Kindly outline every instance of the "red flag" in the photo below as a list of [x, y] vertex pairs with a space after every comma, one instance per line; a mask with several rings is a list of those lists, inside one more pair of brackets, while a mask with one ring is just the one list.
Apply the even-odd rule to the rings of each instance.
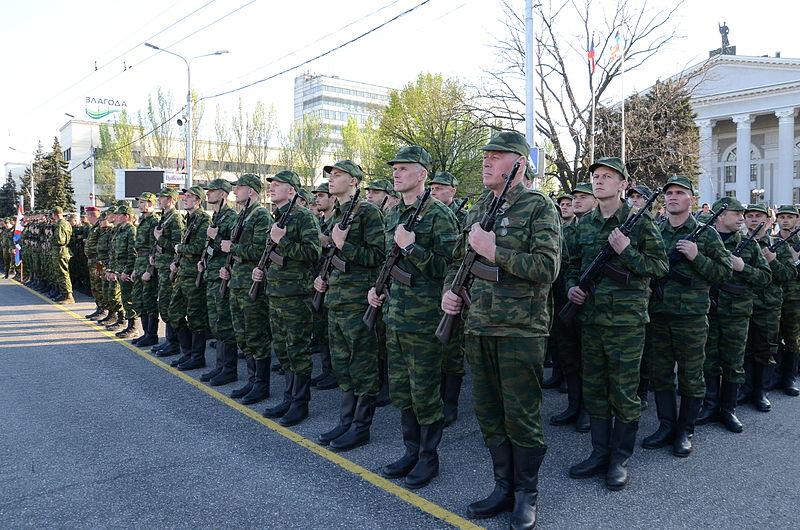
[[591, 44], [589, 49], [587, 53], [588, 62], [590, 70], [590, 75], [594, 75], [595, 71], [596, 64], [595, 59], [595, 49], [593, 37], [592, 36]]

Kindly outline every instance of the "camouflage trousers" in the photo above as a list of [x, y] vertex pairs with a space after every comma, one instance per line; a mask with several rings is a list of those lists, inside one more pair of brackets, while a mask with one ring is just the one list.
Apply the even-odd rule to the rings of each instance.
[[705, 345], [708, 334], [708, 320], [706, 315], [653, 315], [646, 329], [646, 338], [645, 355], [647, 366], [649, 371], [647, 375], [653, 391], [667, 391], [675, 389], [675, 370], [677, 364], [678, 391], [681, 396], [690, 397], [703, 397], [705, 393], [705, 383], [703, 373], [705, 357]]
[[353, 308], [332, 309], [328, 311], [328, 319], [329, 343], [332, 366], [339, 386], [344, 392], [353, 391], [356, 396], [368, 395], [373, 396], [378, 394], [378, 359], [377, 340], [375, 332], [368, 329], [362, 320], [364, 308], [357, 306]]
[[460, 320], [458, 325], [453, 330], [452, 337], [448, 344], [442, 345], [442, 373], [446, 374], [462, 376], [465, 374], [465, 340], [463, 320]]
[[106, 304], [106, 308], [109, 312], [114, 313], [122, 312], [121, 294], [119, 288], [119, 283], [115, 281], [109, 281], [104, 279], [102, 280], [103, 292], [103, 298]]
[[784, 302], [781, 309], [780, 328], [780, 335], [785, 347], [787, 351], [792, 353], [796, 352], [800, 352], [800, 300], [790, 300]]
[[272, 345], [276, 355], [284, 369], [301, 376], [310, 376], [312, 369], [311, 352], [311, 337], [309, 332], [313, 324], [311, 301], [310, 296], [302, 295], [300, 296], [278, 297], [269, 297], [269, 318], [273, 338]]
[[156, 274], [155, 280], [156, 279], [158, 287], [158, 309], [161, 319], [165, 322], [170, 322], [169, 315], [169, 308], [172, 296], [173, 288], [173, 284], [169, 277], [170, 273], [169, 268], [158, 268]]
[[323, 306], [319, 312], [313, 312], [313, 336], [316, 344], [325, 345], [329, 345], [329, 339], [328, 310]]
[[705, 379], [715, 378], [721, 376], [726, 381], [741, 384], [745, 383], [744, 358], [749, 325], [749, 316], [736, 316], [720, 315], [714, 311], [708, 314], [709, 329], [705, 349], [704, 375]]
[[228, 298], [224, 298], [219, 295], [219, 290], [221, 283], [220, 277], [209, 278], [206, 284], [206, 302], [208, 323], [211, 335], [220, 342], [225, 343], [236, 343], [236, 335], [234, 330], [230, 306]]
[[640, 401], [637, 391], [640, 380], [640, 366], [645, 340], [645, 325], [618, 326], [588, 325], [584, 323], [581, 327], [581, 338], [583, 361], [583, 399], [588, 412], [591, 417], [604, 420], [614, 417], [625, 423], [637, 421], [640, 416]]
[[568, 326], [564, 325], [556, 315], [553, 325], [555, 331], [556, 355], [556, 359], [559, 367], [565, 376], [575, 374], [581, 375], [582, 371], [581, 338], [581, 332], [580, 323], [575, 322]]
[[466, 335], [466, 351], [472, 374], [472, 395], [476, 415], [486, 447], [496, 447], [507, 441], [517, 446], [532, 448], [544, 446], [541, 416], [543, 365], [548, 337], [501, 337]]
[[134, 282], [117, 279], [120, 286], [120, 290], [121, 300], [126, 319], [138, 318], [139, 314], [136, 310], [133, 298]]
[[103, 290], [102, 279], [96, 268], [96, 261], [92, 261], [90, 264], [90, 281], [91, 293], [95, 300], [98, 307], [105, 308], [106, 303], [103, 294]]
[[53, 281], [59, 289], [62, 292], [67, 294], [72, 293], [72, 284], [69, 269], [70, 251], [65, 247], [61, 247], [54, 257], [53, 265], [54, 263], [53, 274], [54, 276]]
[[754, 310], [750, 319], [745, 358], [762, 365], [767, 366], [775, 364], [775, 356], [778, 350], [778, 345], [780, 330], [780, 309], [776, 309], [770, 310]]
[[169, 307], [169, 321], [175, 331], [181, 330], [188, 326], [188, 329], [194, 333], [208, 331], [208, 322], [205, 283], [198, 289], [195, 285], [195, 276], [178, 276], [173, 286]]
[[133, 283], [133, 287], [131, 296], [133, 301], [134, 308], [137, 313], [142, 315], [145, 314], [158, 312], [158, 277], [157, 272], [146, 282], [141, 279], [141, 274], [137, 274], [136, 278]]
[[420, 425], [429, 425], [443, 418], [443, 405], [440, 393], [442, 366], [442, 345], [428, 333], [398, 332], [392, 329], [387, 329], [387, 345], [389, 388], [390, 397], [394, 406], [401, 410], [412, 408]]
[[249, 285], [241, 288], [230, 288], [226, 298], [220, 298], [217, 290], [216, 296], [223, 302], [227, 301], [228, 303], [237, 345], [246, 355], [252, 356], [258, 360], [267, 360], [271, 357], [272, 341], [271, 326], [269, 318], [269, 311], [268, 298], [262, 289], [255, 302], [249, 298]]

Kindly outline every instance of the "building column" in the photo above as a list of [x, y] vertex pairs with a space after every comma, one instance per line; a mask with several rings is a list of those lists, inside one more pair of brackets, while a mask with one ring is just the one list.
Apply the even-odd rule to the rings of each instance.
[[712, 136], [714, 121], [709, 119], [703, 119], [695, 121], [699, 131], [699, 167], [700, 171], [699, 178], [700, 204], [705, 203], [713, 204], [717, 197], [718, 190], [717, 177], [714, 171], [714, 162]]
[[793, 196], [794, 131], [795, 113], [795, 108], [784, 108], [776, 111], [775, 114], [778, 119], [778, 167], [777, 178], [774, 185], [776, 187], [771, 191], [771, 195], [775, 204], [780, 205], [792, 204]]
[[751, 189], [750, 172], [751, 126], [753, 118], [748, 114], [732, 116], [733, 121], [737, 126], [737, 130], [736, 143], [737, 147], [736, 160], [736, 177], [735, 190], [737, 199], [744, 204], [750, 203], [751, 199]]

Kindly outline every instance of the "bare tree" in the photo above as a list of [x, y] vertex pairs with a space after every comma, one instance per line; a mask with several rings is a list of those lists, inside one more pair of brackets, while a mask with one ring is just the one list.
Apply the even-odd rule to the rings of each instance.
[[305, 186], [313, 185], [316, 171], [325, 150], [329, 145], [329, 136], [330, 128], [316, 116], [307, 115], [292, 125], [287, 136], [283, 138], [280, 158], [281, 164], [284, 168], [294, 170], [301, 178]]
[[235, 171], [242, 171], [248, 162], [249, 148], [250, 117], [245, 110], [243, 104], [241, 96], [238, 101], [238, 106], [232, 117], [231, 125], [232, 137], [232, 157], [235, 164]]
[[227, 119], [221, 106], [217, 105], [215, 118], [214, 129], [215, 136], [214, 143], [214, 153], [209, 155], [209, 160], [213, 160], [212, 174], [216, 178], [220, 176], [223, 171], [225, 162], [229, 159], [231, 144], [231, 135], [229, 125]]
[[173, 168], [173, 157], [170, 156], [175, 127], [172, 117], [175, 113], [171, 92], [165, 92], [158, 86], [154, 103], [152, 93], [148, 98], [146, 112], [144, 116], [139, 112], [138, 119], [140, 128], [146, 132], [152, 131], [142, 142], [142, 148], [147, 159], [155, 166], [167, 169]]
[[258, 101], [256, 105], [250, 121], [251, 127], [249, 136], [250, 140], [250, 147], [252, 159], [256, 167], [256, 171], [260, 176], [264, 177], [268, 174], [270, 145], [277, 132], [277, 120], [275, 107], [271, 104], [268, 109], [264, 102]]

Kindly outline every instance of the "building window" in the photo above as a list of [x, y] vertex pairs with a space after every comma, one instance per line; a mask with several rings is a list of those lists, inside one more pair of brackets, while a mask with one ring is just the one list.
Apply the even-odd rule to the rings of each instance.
[[793, 187], [793, 204], [800, 204], [800, 188], [795, 187], [794, 189]]
[[725, 183], [736, 183], [736, 165], [728, 165], [724, 167]]
[[735, 197], [736, 195], [735, 190], [726, 190], [725, 195], [727, 197]]
[[72, 147], [68, 148], [63, 152], [63, 156], [64, 160], [65, 161], [69, 162], [71, 159], [71, 148]]
[[751, 182], [755, 182], [757, 181], [758, 173], [758, 166], [755, 164], [751, 164], [750, 167], [750, 180]]

